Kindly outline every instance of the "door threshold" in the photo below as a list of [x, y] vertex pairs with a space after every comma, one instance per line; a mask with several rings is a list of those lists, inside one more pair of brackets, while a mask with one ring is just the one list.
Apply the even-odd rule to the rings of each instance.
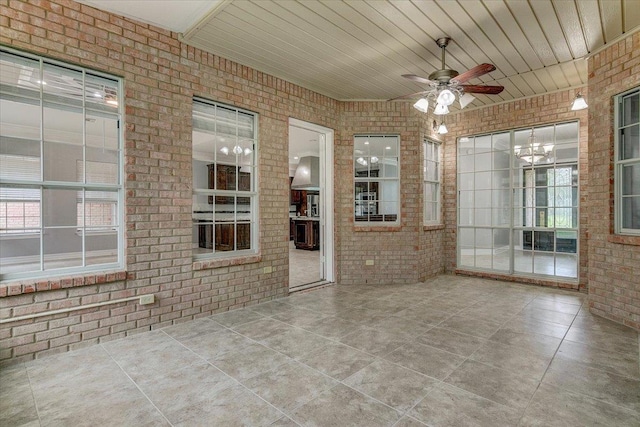
[[310, 283], [296, 286], [292, 288], [288, 289], [290, 294], [297, 292], [307, 290], [318, 288], [334, 284], [335, 283], [331, 282], [325, 280], [321, 280], [319, 281]]

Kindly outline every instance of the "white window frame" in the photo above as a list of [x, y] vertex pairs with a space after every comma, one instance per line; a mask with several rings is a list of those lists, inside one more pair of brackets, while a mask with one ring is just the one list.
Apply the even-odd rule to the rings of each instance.
[[[229, 105], [201, 98], [193, 98], [194, 105], [209, 110], [204, 114], [193, 109], [193, 126], [194, 136], [192, 144], [196, 143], [195, 132], [206, 133], [214, 142], [214, 150], [206, 151], [207, 161], [215, 165], [237, 168], [235, 190], [211, 188], [197, 186], [194, 166], [193, 177], [193, 200], [192, 213], [193, 231], [192, 243], [194, 260], [229, 258], [254, 255], [259, 252], [259, 229], [258, 154], [258, 129], [259, 117], [257, 113]], [[233, 248], [229, 250], [216, 250], [216, 225], [232, 224], [234, 232]], [[238, 225], [250, 225], [249, 249], [238, 249]], [[248, 115], [253, 118], [252, 124], [253, 132], [251, 136], [240, 136], [240, 113], [245, 119]], [[236, 120], [232, 123], [217, 120], [216, 108], [235, 111]], [[205, 227], [203, 232], [207, 234], [206, 226], [211, 226], [211, 248], [201, 247], [198, 237], [201, 227]], [[225, 209], [232, 212], [218, 213], [217, 202], [218, 197], [235, 198], [235, 204]], [[245, 167], [250, 167], [249, 190], [240, 190], [240, 174]], [[238, 153], [234, 163], [227, 154], [231, 154], [236, 143], [252, 150], [249, 154]], [[207, 128], [197, 128], [195, 117], [200, 121], [207, 123]], [[247, 205], [237, 203], [238, 198], [247, 198], [251, 201]], [[222, 157], [220, 145], [224, 145], [229, 151]], [[250, 165], [243, 165], [238, 161], [243, 155]], [[192, 145], [192, 162], [196, 160], [197, 155]], [[213, 211], [209, 214], [207, 204], [203, 202], [206, 198]], [[219, 132], [219, 126], [223, 122], [226, 132]], [[228, 219], [219, 219], [223, 215], [233, 215]], [[235, 135], [228, 132], [232, 128]], [[228, 142], [222, 143], [223, 138]], [[217, 169], [215, 175], [217, 181]], [[248, 207], [249, 211], [244, 210]]]
[[[552, 277], [575, 282], [579, 280], [580, 250], [580, 198], [579, 121], [571, 121], [546, 124], [530, 128], [520, 128], [458, 138], [457, 158], [457, 267], [465, 270], [486, 271], [513, 276], [538, 277]], [[540, 170], [551, 168], [557, 170], [569, 167], [576, 172], [575, 183], [570, 185], [572, 194], [575, 187], [576, 197], [571, 197], [571, 206], [540, 206], [535, 205], [535, 187], [544, 187], [556, 192], [556, 185], [536, 185], [533, 173], [525, 173], [519, 178], [521, 172]], [[523, 159], [519, 161], [515, 155], [520, 149], [519, 135], [529, 135], [532, 129], [537, 132], [553, 130], [553, 138], [545, 141], [552, 147], [552, 161], [529, 164]], [[541, 224], [535, 207], [543, 209], [572, 209], [572, 227], [553, 227]], [[534, 253], [539, 252], [541, 262], [553, 256], [548, 265], [553, 266], [552, 273], [536, 271], [536, 264], [530, 264], [532, 271], [527, 271], [516, 260], [517, 252], [525, 251]], [[478, 157], [496, 152], [501, 153], [509, 152], [509, 169], [504, 166], [497, 168], [493, 165], [486, 167], [487, 161], [477, 162]], [[575, 256], [575, 276], [564, 274], [556, 266], [556, 260], [566, 255]], [[551, 250], [542, 248], [535, 248], [535, 236], [538, 232], [555, 234]], [[556, 139], [558, 126], [576, 126], [577, 132], [571, 139]], [[568, 250], [559, 249], [557, 238], [567, 239], [566, 234], [572, 235], [569, 239], [575, 239], [575, 249]], [[508, 190], [509, 198], [501, 203], [492, 203], [495, 190]], [[462, 144], [476, 143], [481, 139], [485, 141], [483, 149], [472, 154], [465, 154], [469, 147]], [[491, 174], [490, 185], [479, 187], [475, 173]], [[508, 185], [496, 185], [493, 175], [508, 172]], [[494, 150], [493, 143], [495, 137], [502, 138], [508, 137], [508, 145]], [[533, 242], [528, 249], [523, 246], [524, 238], [516, 238], [529, 232]], [[476, 197], [478, 191], [491, 191], [490, 199]], [[495, 237], [508, 231], [508, 239], [498, 239], [502, 242], [495, 246]], [[485, 221], [478, 221], [478, 210], [487, 212], [482, 217]], [[488, 254], [491, 265], [487, 262], [477, 263]], [[508, 247], [509, 258], [500, 258]], [[491, 206], [476, 206], [488, 200]], [[576, 152], [570, 155], [566, 153], [567, 147]], [[565, 153], [559, 158], [558, 149]], [[462, 156], [472, 161], [468, 164]], [[491, 144], [491, 148], [486, 147], [487, 142]], [[473, 175], [471, 180], [467, 179], [469, 175]], [[522, 201], [523, 195], [528, 201]], [[574, 218], [573, 209], [577, 210]], [[464, 242], [471, 240], [472, 244]], [[540, 143], [545, 144], [544, 138]]]
[[[35, 127], [24, 127], [24, 136], [19, 136], [39, 146], [39, 175], [36, 179], [17, 176], [9, 178], [0, 177], [0, 185], [11, 188], [33, 189], [39, 191], [40, 213], [40, 225], [37, 230], [19, 234], [12, 233], [0, 234], [0, 244], [12, 244], [3, 240], [26, 238], [39, 240], [39, 255], [20, 255], [15, 257], [17, 264], [26, 263], [32, 267], [39, 264], [39, 268], [21, 272], [14, 268], [7, 272], [0, 271], [0, 282], [92, 273], [103, 271], [120, 270], [124, 269], [124, 164], [123, 145], [124, 135], [122, 123], [123, 103], [117, 101], [123, 99], [123, 82], [121, 78], [100, 72], [8, 48], [0, 48], [9, 70], [15, 63], [15, 69], [22, 70], [16, 84], [7, 79], [0, 87], [0, 99], [37, 106], [39, 126]], [[87, 133], [87, 121], [95, 117], [106, 117], [118, 127], [109, 142], [115, 142], [115, 147], [111, 149], [117, 159], [118, 176], [116, 183], [95, 183], [78, 180], [65, 181], [46, 179], [46, 147], [49, 142], [48, 135], [55, 135], [55, 142], [72, 142], [82, 148], [82, 162], [87, 160], [89, 148], [95, 146], [94, 136]], [[47, 225], [44, 215], [43, 195], [49, 190], [68, 190], [80, 192], [93, 191], [107, 191], [117, 196], [115, 224], [103, 228], [102, 232], [114, 236], [116, 240], [116, 249], [88, 250], [87, 239], [88, 233], [86, 227], [70, 226], [59, 227]], [[75, 252], [45, 253], [44, 237], [54, 228], [70, 228], [80, 237], [81, 249]], [[81, 131], [50, 129], [44, 130], [45, 107], [51, 111], [66, 111], [70, 108], [80, 112], [83, 123], [74, 125]], [[13, 136], [6, 134], [0, 128], [0, 135], [6, 139], [7, 147], [11, 147]], [[74, 160], [67, 165], [69, 169], [76, 170], [76, 164]], [[45, 87], [48, 77], [58, 80]], [[32, 62], [33, 68], [24, 67], [25, 62]], [[57, 74], [60, 70], [66, 70], [64, 76]], [[66, 266], [69, 260], [73, 260], [73, 266]], [[106, 255], [106, 260], [95, 261]], [[77, 222], [77, 214], [72, 220]], [[68, 90], [63, 84], [69, 84]]]
[[[355, 226], [395, 226], [400, 224], [401, 209], [401, 188], [400, 184], [401, 168], [401, 141], [399, 135], [369, 134], [371, 135], [354, 135], [353, 175], [354, 179], [353, 204], [354, 209], [353, 213]], [[375, 156], [377, 161], [385, 167], [386, 160], [392, 161], [397, 158], [397, 171], [396, 176], [392, 177], [379, 176], [375, 177], [370, 176], [358, 177], [357, 170], [358, 164], [370, 166], [373, 162]], [[362, 153], [358, 152], [356, 141], [362, 139], [364, 144], [368, 144], [368, 139], [377, 142], [381, 139], [385, 141], [385, 146], [389, 147], [395, 143], [395, 149], [390, 149], [392, 154], [373, 156], [369, 153]], [[387, 199], [381, 186], [386, 183], [393, 183], [397, 183], [397, 201]], [[395, 219], [384, 220], [386, 216], [391, 216], [395, 214], [379, 214], [379, 206], [389, 205], [394, 201], [396, 205]], [[370, 184], [374, 183], [378, 184], [378, 191], [372, 194], [374, 192], [358, 192], [358, 185], [365, 183]], [[381, 216], [383, 220], [371, 220], [372, 216], [376, 217]], [[366, 221], [361, 217], [369, 217]]]
[[640, 156], [632, 158], [621, 160], [620, 146], [621, 142], [620, 140], [621, 130], [633, 126], [637, 126], [640, 122], [640, 116], [637, 121], [624, 127], [621, 122], [621, 117], [623, 113], [623, 99], [632, 96], [640, 97], [640, 86], [617, 95], [614, 99], [614, 197], [615, 233], [621, 235], [640, 236], [640, 228], [637, 229], [624, 227], [623, 192], [624, 183], [625, 183], [623, 171], [624, 167], [633, 166], [640, 167]]
[[[442, 206], [441, 193], [442, 169], [441, 164], [441, 143], [425, 137], [424, 141], [423, 172], [423, 210], [424, 226], [442, 225], [442, 217], [441, 210]], [[427, 200], [427, 186], [431, 186], [435, 189], [432, 200]], [[427, 219], [427, 212], [431, 211], [435, 203], [436, 218]], [[436, 167], [436, 179], [429, 179], [430, 172], [430, 167]], [[429, 156], [434, 155], [435, 159]], [[430, 147], [434, 148], [431, 151]]]

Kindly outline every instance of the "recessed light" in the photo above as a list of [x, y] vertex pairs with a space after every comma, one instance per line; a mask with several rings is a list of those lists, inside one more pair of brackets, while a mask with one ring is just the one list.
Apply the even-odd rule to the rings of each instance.
[[295, 159], [293, 160], [297, 160], [300, 158], [297, 156], [292, 157]]
[[386, 150], [390, 150], [392, 148], [390, 146], [386, 146], [385, 148]]

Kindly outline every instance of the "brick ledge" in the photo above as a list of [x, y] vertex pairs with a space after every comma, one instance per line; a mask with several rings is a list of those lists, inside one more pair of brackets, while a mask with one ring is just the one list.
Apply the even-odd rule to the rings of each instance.
[[79, 276], [65, 277], [61, 277], [53, 279], [35, 279], [16, 282], [11, 282], [4, 284], [0, 284], [0, 298], [14, 296], [31, 293], [78, 287], [87, 285], [102, 284], [126, 280], [127, 276], [127, 271], [109, 271]]
[[607, 239], [608, 243], [613, 243], [625, 245], [629, 245], [640, 246], [640, 236], [620, 235], [615, 234], [613, 235], [609, 235]]
[[238, 257], [217, 259], [194, 261], [192, 267], [194, 271], [199, 270], [213, 269], [217, 268], [240, 265], [248, 264], [253, 263], [257, 263], [261, 261], [262, 257], [261, 255], [249, 255], [247, 256], [242, 256]]

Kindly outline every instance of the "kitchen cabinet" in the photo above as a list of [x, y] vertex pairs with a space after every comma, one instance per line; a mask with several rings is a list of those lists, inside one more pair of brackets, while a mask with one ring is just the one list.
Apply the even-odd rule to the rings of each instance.
[[308, 219], [295, 219], [293, 221], [295, 226], [294, 239], [294, 244], [297, 249], [314, 250], [319, 250], [319, 221]]
[[[217, 251], [227, 251], [251, 249], [251, 225], [247, 223], [221, 223], [211, 224], [210, 220], [200, 220], [206, 224], [198, 225], [198, 246], [202, 248], [213, 249]], [[251, 191], [251, 173], [240, 172], [239, 166], [219, 164], [208, 164], [208, 188], [220, 190], [236, 190], [236, 184], [239, 191]], [[213, 205], [217, 215], [231, 215], [235, 212], [245, 211], [242, 201], [249, 197], [215, 196], [215, 205], [213, 196], [208, 196], [208, 202]], [[248, 203], [245, 210], [249, 209]]]
[[[199, 225], [199, 246], [210, 249], [214, 248], [212, 236], [215, 235], [215, 247], [216, 251], [230, 251], [234, 250], [234, 244], [237, 244], [237, 250], [250, 249], [251, 245], [250, 238], [250, 224], [239, 223], [235, 230], [233, 224], [215, 224], [215, 234], [212, 233], [214, 225]], [[237, 241], [235, 241], [236, 235], [237, 230]]]
[[251, 174], [246, 172], [239, 172], [240, 167], [236, 166], [220, 164], [208, 164], [208, 186], [210, 189], [227, 190], [236, 190], [236, 175], [238, 180], [237, 185], [239, 191], [251, 191]]

